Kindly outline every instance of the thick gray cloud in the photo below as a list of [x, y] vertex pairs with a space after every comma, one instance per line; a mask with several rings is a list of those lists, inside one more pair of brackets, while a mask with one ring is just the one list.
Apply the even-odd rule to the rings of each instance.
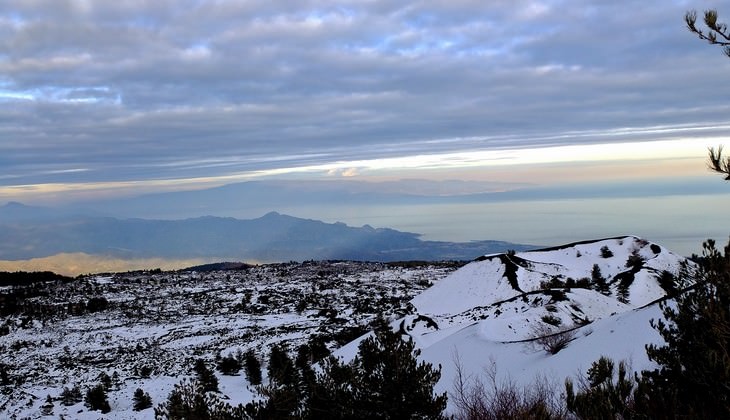
[[626, 127], [716, 125], [728, 119], [726, 79], [730, 63], [717, 49], [700, 43], [683, 28], [682, 15], [691, 5], [683, 1], [491, 1], [463, 0], [402, 2], [398, 1], [115, 1], [5, 0], [0, 9], [0, 186], [56, 182], [125, 181], [213, 176], [280, 167], [437, 152], [584, 142], [646, 140], [647, 135], [601, 136], [558, 136], [573, 131], [600, 133]]

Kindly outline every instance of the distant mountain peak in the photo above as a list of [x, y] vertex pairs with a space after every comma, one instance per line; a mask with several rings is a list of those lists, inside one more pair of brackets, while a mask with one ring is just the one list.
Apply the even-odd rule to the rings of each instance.
[[8, 202], [4, 205], [1, 207], [8, 208], [24, 208], [31, 207], [19, 202], [15, 201], [11, 201], [9, 202]]

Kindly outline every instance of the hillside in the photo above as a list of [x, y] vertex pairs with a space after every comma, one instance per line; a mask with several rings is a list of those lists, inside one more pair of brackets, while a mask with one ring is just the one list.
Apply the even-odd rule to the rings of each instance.
[[[487, 381], [486, 372], [495, 367], [499, 380], [509, 380], [519, 384], [529, 384], [538, 377], [549, 378], [559, 389], [564, 379], [584, 372], [602, 355], [629, 362], [636, 371], [651, 367], [644, 348], [645, 344], [660, 342], [660, 336], [648, 323], [662, 316], [657, 303], [674, 286], [685, 259], [658, 245], [636, 237], [628, 236], [570, 244], [541, 250], [485, 256], [459, 269], [413, 299], [414, 313], [394, 321], [392, 325], [412, 337], [422, 352], [422, 358], [442, 368], [442, 378], [436, 389], [452, 392], [458, 362], [473, 380]], [[562, 333], [564, 347], [553, 355], [539, 337]], [[357, 341], [339, 350], [341, 357], [350, 358], [356, 353]]]
[[[69, 283], [50, 283], [27, 296], [14, 312], [5, 314], [0, 329], [0, 359], [13, 384], [1, 388], [0, 414], [36, 416], [48, 394], [54, 402], [52, 414], [97, 419], [100, 413], [87, 411], [81, 402], [63, 405], [60, 396], [65, 387], [87, 389], [98, 382], [102, 371], [115, 379], [109, 394], [112, 411], [105, 418], [152, 418], [152, 409], [137, 413], [131, 411], [131, 395], [138, 386], [151, 394], [155, 405], [165, 399], [175, 383], [191, 375], [194, 360], [201, 357], [213, 368], [217, 357], [253, 350], [265, 364], [269, 347], [282, 342], [292, 354], [303, 344], [335, 351], [340, 357], [353, 358], [359, 341], [366, 335], [378, 313], [390, 318], [393, 327], [413, 337], [424, 359], [442, 367], [442, 376], [436, 390], [453, 392], [457, 361], [473, 381], [494, 367], [500, 380], [507, 378], [523, 385], [542, 375], [561, 387], [563, 379], [582, 373], [601, 355], [628, 360], [636, 371], [649, 366], [643, 345], [661, 340], [648, 321], [661, 316], [657, 303], [674, 285], [685, 259], [656, 244], [630, 236], [583, 242], [534, 251], [486, 255], [458, 269], [456, 265], [317, 262], [248, 266], [207, 266], [198, 271], [162, 272], [136, 272], [81, 277]], [[242, 373], [230, 377], [217, 372], [223, 394], [233, 404], [252, 400], [256, 392]], [[541, 344], [540, 337], [566, 331], [565, 347], [552, 354]]]
[[[106, 217], [66, 215], [49, 216], [49, 210], [13, 203], [0, 207], [0, 260], [26, 260], [70, 253], [125, 260], [146, 259], [198, 260], [197, 264], [218, 260], [242, 260], [254, 262], [274, 262], [316, 260], [396, 261], [403, 260], [471, 260], [486, 253], [529, 249], [535, 246], [488, 240], [459, 243], [422, 240], [419, 234], [369, 226], [354, 227], [341, 223], [328, 223], [271, 212], [259, 218], [247, 220], [207, 216], [180, 220], [121, 219]], [[26, 211], [28, 219], [18, 218]]]

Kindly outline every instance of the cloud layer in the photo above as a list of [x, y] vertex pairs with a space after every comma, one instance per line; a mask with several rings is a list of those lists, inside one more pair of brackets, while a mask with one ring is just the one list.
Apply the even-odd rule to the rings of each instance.
[[0, 6], [0, 187], [56, 183], [118, 182], [224, 176], [302, 166], [323, 167], [322, 174], [358, 175], [355, 166], [325, 167], [331, 163], [477, 150], [483, 151], [531, 147], [728, 135], [726, 77], [730, 63], [717, 49], [701, 44], [683, 28], [682, 16], [689, 6], [684, 1], [488, 1], [466, 0], [400, 2], [392, 1], [136, 1], [6, 0]]

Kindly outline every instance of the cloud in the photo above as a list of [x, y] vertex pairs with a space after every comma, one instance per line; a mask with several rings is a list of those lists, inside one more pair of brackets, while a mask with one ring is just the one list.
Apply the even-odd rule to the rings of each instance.
[[[90, 2], [9, 0], [0, 4], [0, 105], [0, 186], [129, 182], [234, 176], [238, 174], [340, 164], [338, 175], [355, 175], [352, 162], [388, 159], [398, 162], [426, 154], [455, 154], [589, 143], [645, 141], [656, 137], [684, 138], [708, 134], [725, 139], [730, 130], [716, 124], [727, 120], [726, 79], [730, 63], [718, 50], [697, 42], [683, 27], [684, 3], [659, 1], [634, 2], [425, 0], [410, 3], [308, 0], [293, 3], [220, 1]], [[651, 127], [672, 127], [672, 133], [653, 133]], [[709, 128], [703, 134], [682, 127]]]

